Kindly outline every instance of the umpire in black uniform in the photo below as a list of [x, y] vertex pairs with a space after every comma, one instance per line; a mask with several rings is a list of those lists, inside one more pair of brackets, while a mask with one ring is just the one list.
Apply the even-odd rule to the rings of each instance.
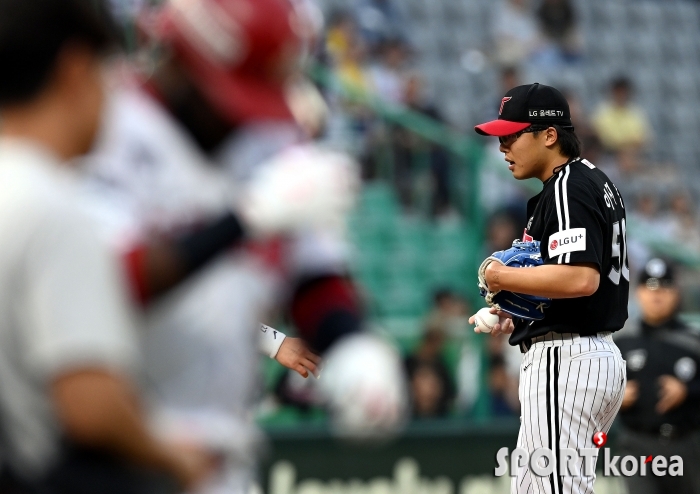
[[626, 479], [629, 492], [637, 494], [659, 494], [666, 492], [675, 494], [700, 493], [700, 476], [697, 468], [700, 463], [700, 375], [697, 370], [700, 363], [700, 335], [678, 319], [680, 292], [676, 284], [674, 266], [658, 257], [647, 263], [639, 281], [637, 296], [642, 312], [641, 332], [638, 336], [620, 338], [616, 342], [627, 363], [628, 380], [624, 395], [620, 416], [623, 427], [619, 442], [621, 455], [648, 456], [681, 456], [684, 464], [683, 476], [656, 477], [650, 470], [645, 477], [637, 475]]

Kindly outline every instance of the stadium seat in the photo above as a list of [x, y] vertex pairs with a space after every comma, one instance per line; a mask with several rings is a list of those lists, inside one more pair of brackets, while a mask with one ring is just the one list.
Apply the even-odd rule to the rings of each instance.
[[663, 51], [658, 38], [654, 32], [643, 29], [639, 29], [636, 36], [627, 38], [626, 52], [630, 58], [630, 60], [636, 64], [657, 68], [659, 64], [663, 62]]

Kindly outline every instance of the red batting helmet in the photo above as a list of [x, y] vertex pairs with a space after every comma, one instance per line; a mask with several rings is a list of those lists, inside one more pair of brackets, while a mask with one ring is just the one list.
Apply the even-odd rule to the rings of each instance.
[[210, 103], [228, 120], [234, 123], [245, 121], [269, 119], [293, 119], [285, 98], [285, 88], [288, 77], [293, 73], [300, 54], [304, 26], [288, 0], [169, 0], [157, 15], [155, 33], [159, 40], [170, 46], [188, 70], [190, 76]]

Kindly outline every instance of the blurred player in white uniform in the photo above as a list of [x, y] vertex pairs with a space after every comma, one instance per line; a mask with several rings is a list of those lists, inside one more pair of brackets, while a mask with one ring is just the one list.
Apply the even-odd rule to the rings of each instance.
[[191, 487], [209, 473], [208, 457], [159, 440], [150, 432], [136, 383], [140, 365], [137, 336], [116, 258], [101, 243], [93, 223], [81, 210], [78, 200], [80, 175], [74, 159], [88, 152], [94, 143], [104, 105], [103, 61], [114, 45], [114, 34], [95, 2], [85, 0], [0, 0], [0, 122], [0, 452], [0, 491], [4, 494], [157, 494], [176, 492], [175, 478], [182, 487]]
[[[348, 158], [309, 147], [297, 148], [271, 160], [243, 186], [237, 187], [207, 159], [231, 132], [244, 122], [289, 119], [291, 115], [284, 100], [284, 84], [298, 55], [299, 41], [295, 14], [286, 0], [198, 0], [170, 2], [155, 18], [151, 28], [167, 54], [151, 79], [117, 91], [112, 99], [99, 151], [90, 161], [88, 190], [99, 199], [92, 208], [102, 219], [106, 238], [123, 254], [137, 297], [148, 306], [144, 342], [149, 383], [154, 391], [155, 420], [165, 435], [204, 445], [221, 457], [224, 467], [207, 492], [249, 492], [254, 474], [255, 447], [260, 438], [250, 416], [257, 384], [256, 327], [277, 305], [290, 268], [284, 241], [250, 243], [249, 239], [277, 232], [288, 233], [340, 224], [339, 215], [348, 208], [355, 184]], [[348, 337], [340, 358], [330, 360], [326, 382], [337, 382], [333, 389], [341, 390], [332, 361], [349, 370], [351, 388], [365, 390], [373, 405], [369, 418], [380, 427], [396, 425], [402, 412], [400, 366], [394, 352], [378, 342]], [[350, 285], [336, 274], [306, 287], [295, 307], [297, 321], [314, 347], [324, 351], [341, 337], [361, 330], [359, 303]], [[368, 380], [366, 374], [382, 376], [379, 389]], [[364, 421], [365, 415], [355, 413], [355, 420]]]

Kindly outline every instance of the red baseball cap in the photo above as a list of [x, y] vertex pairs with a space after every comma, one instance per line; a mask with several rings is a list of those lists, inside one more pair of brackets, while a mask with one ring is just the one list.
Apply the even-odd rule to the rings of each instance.
[[475, 126], [475, 131], [481, 135], [502, 137], [516, 133], [533, 125], [558, 125], [568, 129], [573, 129], [568, 103], [560, 91], [550, 86], [535, 83], [527, 85], [518, 86], [508, 91], [501, 101], [498, 119]]
[[153, 31], [157, 39], [169, 46], [186, 67], [189, 75], [212, 106], [233, 124], [257, 120], [292, 120], [293, 116], [286, 100], [286, 88], [289, 77], [294, 73], [301, 54], [304, 27], [291, 3], [285, 0], [170, 0], [157, 12]]

